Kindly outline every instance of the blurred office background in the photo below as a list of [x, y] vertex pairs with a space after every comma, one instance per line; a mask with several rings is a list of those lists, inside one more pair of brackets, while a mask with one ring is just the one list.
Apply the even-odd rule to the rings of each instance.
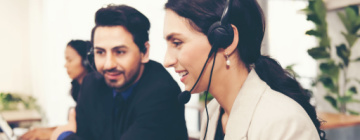
[[[69, 94], [71, 81], [68, 77], [64, 67], [65, 61], [64, 54], [66, 43], [72, 39], [80, 39], [89, 40], [92, 27], [94, 26], [94, 13], [101, 7], [110, 3], [121, 4], [126, 4], [137, 9], [147, 16], [151, 22], [150, 37], [150, 58], [162, 64], [166, 49], [166, 43], [163, 37], [164, 4], [166, 0], [151, 1], [147, 0], [0, 0], [0, 83], [0, 92], [18, 94], [35, 97], [37, 106], [40, 106], [41, 126], [54, 126], [66, 123], [68, 108], [76, 105]], [[315, 28], [315, 24], [307, 19], [306, 12], [300, 11], [308, 6], [308, 0], [258, 0], [263, 8], [267, 23], [267, 33], [263, 45], [263, 53], [269, 55], [278, 60], [283, 67], [295, 64], [292, 68], [299, 75], [299, 79], [303, 87], [313, 91], [312, 103], [319, 112], [328, 112], [342, 115], [324, 98], [327, 94], [327, 90], [320, 84], [311, 86], [320, 71], [319, 66], [320, 62], [314, 60], [306, 51], [319, 45], [319, 41], [313, 36], [305, 35], [306, 31]], [[347, 41], [340, 31], [346, 32], [346, 29], [338, 16], [338, 12], [344, 13], [347, 5], [360, 5], [360, 0], [325, 0], [328, 29], [332, 47], [339, 45]], [[186, 119], [189, 132], [196, 134], [199, 129], [199, 111], [202, 107], [199, 102], [199, 95], [193, 95], [191, 100], [186, 109]], [[360, 61], [350, 63], [347, 77], [360, 79], [360, 75], [358, 71], [360, 67]], [[351, 59], [360, 58], [360, 41], [356, 41], [352, 48]], [[347, 103], [347, 108], [360, 113], [360, 103]], [[183, 89], [183, 86], [179, 77], [172, 68], [168, 70]], [[360, 82], [354, 81], [347, 86], [353, 86], [360, 92]], [[328, 131], [337, 135], [353, 135], [344, 133], [332, 132], [334, 128]], [[351, 99], [360, 100], [359, 94], [354, 94]], [[355, 122], [351, 127], [358, 129]], [[336, 51], [332, 48], [333, 52], [336, 56]], [[360, 118], [356, 118], [360, 124]], [[345, 126], [338, 129], [350, 127]], [[345, 131], [353, 131], [354, 129]]]

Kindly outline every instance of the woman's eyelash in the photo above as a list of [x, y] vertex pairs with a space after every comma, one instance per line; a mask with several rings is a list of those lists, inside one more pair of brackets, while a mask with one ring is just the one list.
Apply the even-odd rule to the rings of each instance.
[[178, 40], [174, 40], [173, 43], [175, 46], [178, 46], [182, 44], [182, 42]]

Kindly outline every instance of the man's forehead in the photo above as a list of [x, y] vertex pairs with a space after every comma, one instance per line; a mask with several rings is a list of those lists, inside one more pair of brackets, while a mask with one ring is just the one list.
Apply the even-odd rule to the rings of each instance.
[[100, 49], [127, 48], [131, 47], [135, 45], [136, 45], [134, 41], [131, 33], [127, 31], [125, 27], [121, 26], [101, 26], [97, 28], [94, 33], [93, 43], [95, 50], [96, 48]]
[[132, 34], [123, 26], [119, 25], [115, 25], [117, 26], [100, 26], [95, 29], [94, 34], [94, 41], [95, 43], [96, 39], [117, 37], [120, 38], [133, 38]]

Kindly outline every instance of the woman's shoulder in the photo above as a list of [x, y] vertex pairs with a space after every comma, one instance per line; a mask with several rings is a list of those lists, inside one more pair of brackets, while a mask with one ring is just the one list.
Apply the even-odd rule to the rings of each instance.
[[255, 134], [264, 134], [263, 136], [273, 137], [278, 138], [283, 137], [287, 137], [297, 139], [310, 139], [319, 140], [318, 136], [317, 131], [312, 121], [304, 109], [297, 102], [292, 99], [281, 93], [268, 88], [265, 92], [263, 96], [257, 106], [253, 116], [249, 130], [249, 137], [252, 137], [256, 139], [261, 139]]
[[263, 115], [266, 114], [266, 116], [273, 116], [278, 118], [281, 117], [290, 117], [288, 116], [295, 117], [305, 117], [310, 119], [307, 114], [306, 112], [301, 105], [294, 100], [287, 96], [283, 94], [268, 87], [265, 91], [261, 99], [256, 108], [256, 109], [255, 113]]
[[256, 108], [252, 121], [252, 125], [262, 127], [267, 126], [271, 129], [273, 126], [280, 127], [286, 129], [286, 128], [291, 129], [303, 129], [312, 130], [316, 133], [316, 129], [313, 124], [311, 119], [301, 105], [296, 102], [296, 101], [281, 93], [273, 90], [271, 88], [267, 88]]

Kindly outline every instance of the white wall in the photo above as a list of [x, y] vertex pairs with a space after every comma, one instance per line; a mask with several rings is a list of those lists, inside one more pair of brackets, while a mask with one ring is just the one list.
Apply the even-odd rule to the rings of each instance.
[[267, 26], [269, 33], [269, 52], [270, 56], [278, 60], [280, 64], [284, 67], [289, 66], [287, 65], [295, 64], [294, 69], [297, 73], [303, 77], [300, 81], [305, 88], [311, 88], [311, 81], [308, 77], [314, 77], [316, 74], [316, 62], [307, 54], [307, 50], [311, 48], [316, 46], [316, 40], [313, 36], [309, 36], [305, 35], [305, 32], [310, 29], [314, 28], [313, 23], [306, 20], [306, 15], [299, 11], [307, 6], [307, 1], [278, 0], [270, 0], [268, 4], [268, 26]]
[[29, 46], [29, 36], [28, 38], [29, 31], [28, 24], [27, 24], [29, 20], [28, 15], [28, 2], [23, 0], [12, 0], [14, 1], [1, 0], [0, 9], [0, 15], [1, 19], [0, 26], [0, 66], [0, 91], [4, 92], [8, 92], [30, 94], [29, 88], [31, 88], [30, 83], [25, 79], [29, 78], [29, 65], [27, 59], [28, 55], [27, 51]]

